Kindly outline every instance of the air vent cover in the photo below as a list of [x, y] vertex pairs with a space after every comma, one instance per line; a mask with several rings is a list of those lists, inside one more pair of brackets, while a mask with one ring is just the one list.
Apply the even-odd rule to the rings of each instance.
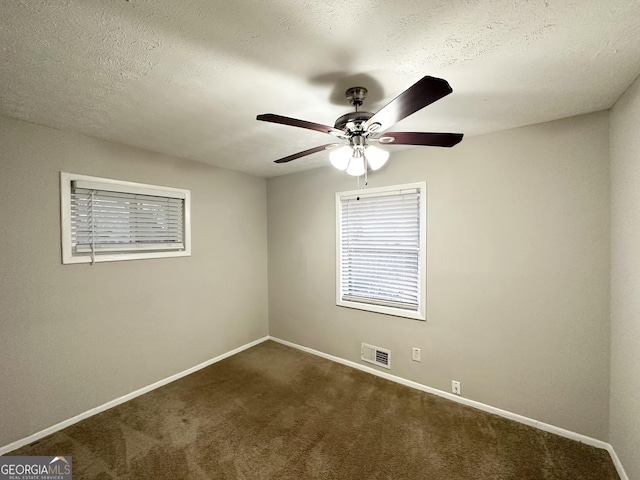
[[390, 369], [390, 350], [385, 349], [368, 344], [362, 343], [361, 346], [361, 359], [364, 361], [386, 368]]

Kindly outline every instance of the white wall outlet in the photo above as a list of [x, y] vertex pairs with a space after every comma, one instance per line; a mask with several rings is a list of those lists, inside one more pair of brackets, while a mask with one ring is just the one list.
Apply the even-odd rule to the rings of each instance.
[[459, 381], [452, 380], [452, 393], [453, 393], [457, 395], [461, 395], [461, 385]]
[[421, 362], [421, 351], [419, 348], [413, 347], [412, 350], [412, 357], [413, 361]]

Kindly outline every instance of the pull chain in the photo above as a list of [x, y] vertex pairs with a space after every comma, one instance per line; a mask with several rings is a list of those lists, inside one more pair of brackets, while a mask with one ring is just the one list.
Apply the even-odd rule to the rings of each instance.
[[[364, 187], [368, 186], [368, 168], [367, 162], [365, 157], [363, 157], [363, 161], [365, 169], [364, 176]], [[357, 188], [356, 192], [357, 192], [356, 200], [360, 199], [359, 195], [360, 185], [360, 179], [362, 175], [357, 177]]]
[[364, 177], [365, 175], [365, 186], [368, 186], [368, 163], [365, 156], [363, 154], [363, 159], [365, 170]]

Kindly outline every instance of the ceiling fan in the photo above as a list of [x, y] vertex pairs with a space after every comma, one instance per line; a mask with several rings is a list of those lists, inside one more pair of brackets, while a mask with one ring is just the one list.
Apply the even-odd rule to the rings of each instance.
[[355, 111], [343, 115], [336, 120], [334, 127], [269, 113], [256, 116], [257, 120], [308, 129], [328, 134], [340, 139], [341, 143], [328, 143], [275, 160], [275, 163], [285, 163], [311, 154], [342, 145], [340, 148], [333, 149], [330, 154], [331, 163], [337, 168], [355, 176], [360, 176], [369, 169], [378, 170], [388, 159], [388, 152], [376, 147], [373, 143], [385, 145], [413, 145], [451, 147], [462, 141], [463, 134], [454, 133], [406, 132], [393, 132], [383, 133], [396, 123], [430, 104], [453, 92], [447, 80], [429, 76], [425, 76], [374, 114], [358, 110], [367, 95], [367, 89], [363, 87], [351, 87], [346, 92], [346, 97], [350, 104], [355, 107]]

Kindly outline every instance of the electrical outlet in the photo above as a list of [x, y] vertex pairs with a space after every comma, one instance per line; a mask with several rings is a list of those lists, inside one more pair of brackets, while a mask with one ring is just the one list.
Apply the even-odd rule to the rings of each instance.
[[412, 347], [412, 357], [413, 361], [421, 362], [421, 350], [418, 348], [414, 347], [413, 349]]
[[456, 394], [457, 395], [461, 395], [461, 385], [459, 381], [452, 380], [452, 393]]

